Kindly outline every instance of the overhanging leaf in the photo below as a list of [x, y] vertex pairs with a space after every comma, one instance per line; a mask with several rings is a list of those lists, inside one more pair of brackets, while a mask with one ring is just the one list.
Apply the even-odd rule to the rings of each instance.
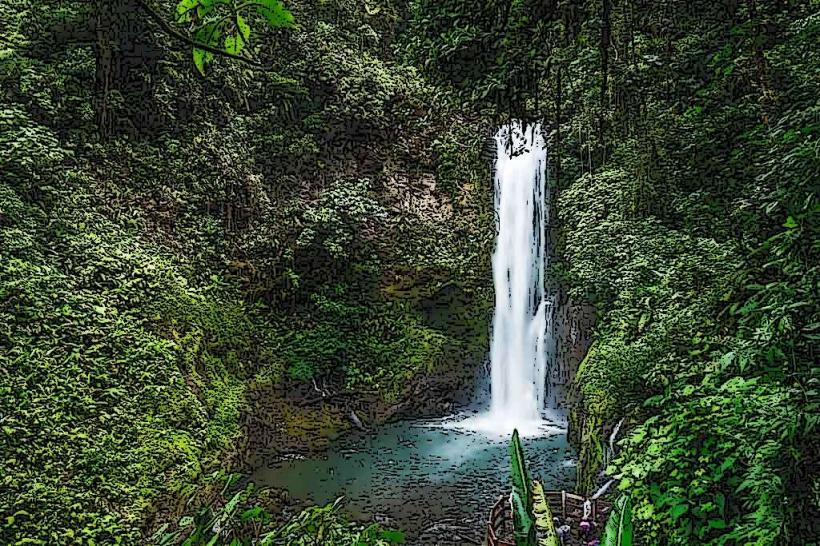
[[236, 23], [236, 32], [232, 35], [226, 36], [224, 45], [226, 52], [233, 54], [238, 54], [243, 49], [249, 38], [251, 31], [250, 27], [241, 15], [237, 15], [235, 23]]
[[277, 28], [283, 28], [292, 27], [294, 22], [293, 15], [282, 4], [279, 0], [258, 0], [256, 8], [259, 15], [265, 18], [270, 26]]
[[251, 31], [250, 27], [243, 17], [237, 13], [236, 23], [240, 36], [246, 41], [249, 39]]
[[194, 48], [192, 52], [194, 64], [199, 72], [205, 77], [205, 67], [206, 63], [210, 61], [214, 56], [210, 53], [198, 48]]
[[191, 20], [190, 12], [194, 9], [199, 5], [199, 0], [181, 0], [178, 4], [176, 9], [177, 15], [177, 22], [186, 22]]
[[222, 35], [222, 24], [210, 23], [203, 26], [196, 31], [195, 36], [196, 41], [211, 46], [215, 46], [220, 42]]

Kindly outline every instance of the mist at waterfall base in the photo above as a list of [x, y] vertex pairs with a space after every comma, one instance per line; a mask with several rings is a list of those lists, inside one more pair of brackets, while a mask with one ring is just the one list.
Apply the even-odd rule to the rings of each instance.
[[495, 310], [490, 351], [489, 398], [459, 414], [442, 419], [402, 421], [377, 427], [371, 432], [353, 432], [334, 442], [326, 453], [275, 460], [255, 471], [251, 479], [260, 485], [287, 489], [294, 500], [323, 504], [345, 496], [345, 511], [357, 519], [379, 521], [407, 532], [409, 544], [457, 545], [482, 542], [488, 507], [510, 488], [508, 444], [514, 427], [522, 434], [528, 469], [550, 489], [572, 489], [575, 473], [575, 453], [567, 441], [561, 410], [553, 410], [553, 395], [546, 387], [554, 346], [551, 320], [552, 306], [544, 288], [547, 254], [545, 231], [549, 214], [545, 173], [546, 155], [539, 127], [513, 123], [496, 133], [495, 201], [498, 235], [492, 261], [495, 292]]

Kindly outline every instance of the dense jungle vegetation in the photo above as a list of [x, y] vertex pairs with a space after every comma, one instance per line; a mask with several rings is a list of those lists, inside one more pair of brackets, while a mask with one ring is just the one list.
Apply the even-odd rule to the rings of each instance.
[[[3, 0], [0, 14], [0, 544], [265, 543], [387, 544], [400, 541], [399, 533], [347, 522], [335, 506], [310, 508], [285, 524], [276, 517], [283, 500], [238, 479], [253, 454], [286, 442], [313, 444], [350, 426], [345, 415], [355, 402], [366, 401], [374, 423], [403, 411], [432, 412], [427, 398], [469, 384], [485, 357], [492, 306], [490, 259], [494, 237], [488, 138], [494, 126], [514, 117], [542, 123], [547, 129], [558, 238], [553, 271], [573, 300], [591, 302], [596, 310], [595, 343], [577, 373], [570, 434], [580, 449], [578, 489], [588, 494], [610, 475], [631, 498], [639, 544], [812, 544], [820, 532], [820, 443], [818, 439], [818, 167], [820, 163], [820, 4], [815, 0], [491, 0], [480, 3], [457, 0], [252, 0], [97, 0], [90, 2]], [[332, 408], [298, 404], [319, 394], [341, 400]], [[613, 458], [608, 436], [622, 420]]]

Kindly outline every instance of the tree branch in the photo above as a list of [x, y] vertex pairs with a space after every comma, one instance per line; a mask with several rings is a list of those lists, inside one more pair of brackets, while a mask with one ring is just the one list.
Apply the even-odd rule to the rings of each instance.
[[273, 67], [261, 63], [253, 59], [241, 55], [230, 53], [224, 50], [195, 40], [183, 34], [171, 26], [162, 15], [157, 12], [152, 8], [143, 0], [136, 0], [137, 5], [147, 13], [152, 20], [167, 34], [195, 48], [217, 55], [240, 61], [256, 69], [263, 70], [269, 70]]

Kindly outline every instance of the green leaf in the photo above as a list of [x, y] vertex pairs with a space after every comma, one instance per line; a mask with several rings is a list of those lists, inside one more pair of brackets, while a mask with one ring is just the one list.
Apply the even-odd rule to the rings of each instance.
[[204, 19], [213, 9], [213, 5], [206, 5], [202, 3], [197, 7], [197, 15], [200, 20]]
[[211, 46], [216, 46], [220, 42], [222, 34], [222, 24], [210, 23], [198, 29], [195, 34], [195, 39], [199, 42]]
[[511, 460], [511, 476], [513, 491], [518, 493], [521, 499], [525, 504], [529, 511], [531, 508], [531, 500], [530, 496], [531, 482], [526, 467], [523, 449], [517, 429], [514, 429], [509, 448], [509, 452]]
[[688, 511], [689, 507], [687, 504], [679, 504], [674, 506], [673, 506], [671, 510], [669, 511], [670, 515], [673, 519], [677, 519], [681, 516]]
[[515, 539], [516, 546], [535, 546], [535, 534], [534, 519], [531, 514], [531, 510], [527, 508], [526, 501], [520, 496], [518, 491], [513, 490], [511, 496], [513, 527], [513, 532]]
[[734, 361], [735, 357], [735, 351], [731, 351], [721, 356], [719, 363], [723, 371]]
[[642, 313], [642, 314], [639, 319], [638, 326], [638, 331], [642, 331], [649, 320], [651, 316], [651, 314], [647, 312]]
[[193, 61], [195, 66], [202, 76], [205, 76], [205, 65], [208, 59], [206, 58], [211, 54], [201, 49], [195, 48], [193, 50]]
[[176, 9], [177, 15], [177, 22], [181, 23], [186, 22], [191, 20], [190, 12], [194, 9], [199, 5], [199, 0], [181, 0], [178, 4]]
[[233, 513], [241, 499], [242, 491], [235, 494], [226, 504], [222, 509], [223, 513], [228, 514]]
[[250, 27], [244, 19], [239, 15], [236, 16], [236, 34], [225, 37], [225, 49], [228, 53], [237, 54], [242, 50], [250, 35], [251, 31]]
[[241, 15], [237, 14], [236, 21], [237, 27], [242, 38], [246, 41], [250, 38], [251, 28]]
[[533, 514], [535, 519], [536, 533], [538, 537], [538, 546], [559, 546], [559, 539], [556, 531], [552, 513], [544, 493], [543, 487], [540, 482], [533, 482]]
[[632, 546], [633, 542], [633, 533], [631, 504], [628, 496], [622, 495], [616, 501], [613, 506], [612, 511], [606, 523], [601, 546]]
[[243, 522], [253, 519], [262, 519], [260, 518], [264, 513], [264, 508], [257, 506], [246, 510], [240, 515], [240, 520]]
[[509, 448], [511, 463], [511, 469], [512, 491], [511, 496], [513, 512], [513, 525], [517, 546], [528, 546], [534, 543], [534, 518], [532, 507], [531, 489], [532, 485], [526, 467], [523, 449], [517, 429], [514, 429]]
[[282, 4], [279, 0], [258, 0], [256, 9], [259, 14], [266, 19], [269, 25], [275, 28], [285, 28], [292, 27], [294, 22], [293, 15]]
[[795, 217], [789, 216], [786, 221], [783, 225], [783, 227], [790, 229], [792, 229], [798, 227], [798, 222], [793, 218]]
[[241, 51], [244, 44], [243, 39], [238, 35], [233, 36], [226, 36], [224, 45], [225, 51], [231, 54], [237, 54]]
[[403, 533], [399, 531], [393, 530], [386, 530], [381, 533], [381, 538], [386, 541], [392, 544], [405, 544], [405, 537]]

